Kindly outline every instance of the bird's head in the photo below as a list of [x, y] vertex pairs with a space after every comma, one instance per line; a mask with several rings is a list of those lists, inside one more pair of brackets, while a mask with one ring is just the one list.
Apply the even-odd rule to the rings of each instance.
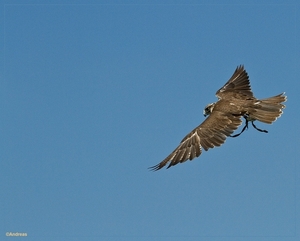
[[205, 117], [211, 114], [215, 105], [215, 103], [210, 103], [212, 104], [208, 104], [203, 111], [203, 113]]

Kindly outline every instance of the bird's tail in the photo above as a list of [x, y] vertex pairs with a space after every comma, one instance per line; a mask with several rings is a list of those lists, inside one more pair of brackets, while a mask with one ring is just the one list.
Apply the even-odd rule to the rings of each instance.
[[281, 94], [271, 97], [257, 101], [254, 105], [254, 110], [251, 114], [251, 119], [257, 120], [265, 123], [270, 124], [280, 117], [283, 112], [282, 110], [285, 108], [285, 105], [281, 104], [287, 100], [287, 98], [284, 94], [286, 93], [281, 93]]

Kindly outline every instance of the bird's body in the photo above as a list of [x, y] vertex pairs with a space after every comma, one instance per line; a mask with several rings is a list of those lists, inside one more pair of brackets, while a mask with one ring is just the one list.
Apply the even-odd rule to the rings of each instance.
[[248, 126], [248, 122], [251, 121], [252, 125], [258, 130], [266, 133], [267, 131], [259, 129], [254, 125], [253, 121], [257, 120], [269, 124], [275, 121], [282, 113], [282, 109], [286, 107], [281, 103], [287, 100], [283, 93], [276, 96], [260, 100], [256, 99], [252, 93], [249, 80], [248, 75], [243, 66], [238, 66], [233, 75], [223, 87], [215, 93], [219, 100], [206, 106], [203, 114], [207, 117], [202, 124], [201, 124], [184, 137], [179, 146], [167, 157], [161, 162], [155, 166], [151, 167], [152, 170], [158, 170], [165, 166], [169, 162], [168, 168], [179, 163], [184, 162], [188, 160], [192, 160], [197, 157], [202, 153], [202, 148], [207, 151], [210, 148], [221, 145], [225, 142], [226, 138], [232, 134], [242, 123], [242, 117], [246, 119], [246, 124], [241, 133], [231, 136], [235, 137], [241, 134]]

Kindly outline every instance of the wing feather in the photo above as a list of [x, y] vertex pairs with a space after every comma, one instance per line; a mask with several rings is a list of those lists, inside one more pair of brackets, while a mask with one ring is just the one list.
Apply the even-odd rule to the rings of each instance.
[[[216, 96], [220, 99], [226, 99], [227, 97], [231, 97], [232, 94], [246, 96], [253, 97], [253, 93], [252, 93], [249, 79], [248, 75], [246, 71], [242, 65], [241, 65], [236, 68], [236, 69], [234, 73], [231, 78], [227, 81], [225, 85], [216, 92]], [[227, 93], [232, 93], [230, 94]]]
[[188, 134], [183, 139], [177, 148], [168, 156], [164, 160], [158, 164], [149, 168], [154, 171], [158, 170], [162, 168], [169, 163], [168, 168], [177, 164], [182, 163], [188, 160], [192, 160], [196, 157], [200, 156], [202, 152], [202, 148], [206, 151], [211, 148], [222, 145], [225, 141], [226, 137], [233, 133], [234, 129], [235, 131], [241, 123], [240, 117], [218, 111], [213, 111], [205, 120], [205, 121]]

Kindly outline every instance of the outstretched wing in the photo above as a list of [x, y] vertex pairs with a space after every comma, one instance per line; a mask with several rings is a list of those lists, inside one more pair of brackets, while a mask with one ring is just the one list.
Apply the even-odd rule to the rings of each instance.
[[182, 163], [188, 160], [192, 160], [196, 157], [200, 156], [202, 152], [202, 148], [206, 151], [211, 148], [222, 145], [225, 141], [227, 136], [233, 133], [234, 129], [235, 131], [241, 123], [240, 117], [218, 111], [213, 111], [206, 119], [206, 120], [187, 135], [183, 139], [178, 147], [167, 157], [163, 161], [156, 165], [149, 168], [154, 171], [161, 169], [169, 162], [168, 168], [177, 164]]
[[233, 75], [232, 76], [225, 85], [216, 92], [216, 96], [220, 99], [225, 99], [232, 96], [237, 94], [239, 95], [253, 97], [253, 93], [252, 93], [249, 79], [248, 75], [246, 71], [242, 65], [241, 65], [236, 68], [236, 69]]

